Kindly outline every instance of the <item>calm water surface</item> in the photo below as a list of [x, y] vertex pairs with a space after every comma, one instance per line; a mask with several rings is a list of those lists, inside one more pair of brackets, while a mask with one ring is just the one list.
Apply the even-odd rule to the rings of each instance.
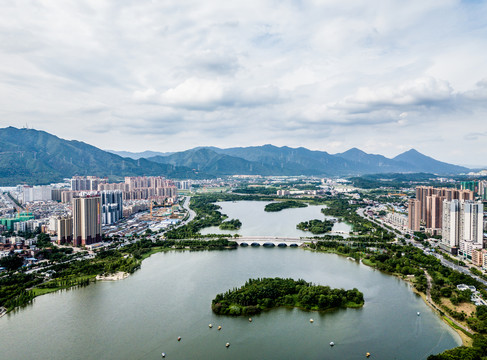
[[[285, 209], [278, 212], [264, 212], [265, 205], [271, 203], [260, 201], [240, 201], [236, 202], [218, 202], [222, 213], [228, 215], [229, 219], [238, 218], [242, 223], [241, 229], [237, 230], [222, 230], [217, 227], [207, 227], [200, 232], [204, 234], [236, 233], [245, 236], [267, 236], [290, 237], [308, 237], [314, 235], [310, 232], [304, 231], [296, 229], [296, 225], [301, 222], [316, 219], [322, 220], [326, 218], [333, 219], [333, 217], [325, 216], [321, 213], [321, 209], [325, 207], [324, 205], [311, 205], [306, 208], [297, 208]], [[336, 222], [332, 230], [334, 232], [341, 232], [338, 234], [346, 237], [351, 230], [351, 226], [343, 222]]]
[[[426, 359], [427, 355], [460, 345], [460, 337], [439, 319], [403, 281], [342, 257], [291, 248], [249, 248], [233, 250], [206, 252], [172, 252], [155, 254], [143, 262], [142, 268], [127, 279], [116, 282], [99, 282], [88, 287], [46, 295], [35, 299], [34, 304], [0, 319], [0, 359], [160, 359], [163, 351], [168, 359], [363, 359], [366, 352], [370, 352], [373, 359]], [[245, 318], [233, 318], [213, 315], [210, 308], [211, 301], [216, 294], [241, 285], [249, 278], [274, 276], [300, 278], [319, 284], [348, 289], [356, 287], [365, 294], [365, 306], [361, 309], [342, 309], [326, 313], [307, 312], [295, 309], [277, 309], [254, 317], [252, 324]], [[328, 344], [332, 340], [337, 345], [331, 348]], [[231, 343], [229, 349], [225, 348], [226, 341]], [[222, 325], [222, 331], [217, 330], [217, 325]], [[210, 322], [215, 326], [209, 329]]]

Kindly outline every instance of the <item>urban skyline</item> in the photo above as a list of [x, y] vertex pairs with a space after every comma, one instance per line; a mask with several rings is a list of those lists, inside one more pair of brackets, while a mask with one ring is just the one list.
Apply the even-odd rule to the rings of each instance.
[[85, 3], [67, 1], [60, 4], [7, 4], [3, 6], [0, 53], [1, 126], [30, 127], [47, 131], [63, 138], [80, 140], [104, 149], [135, 151], [179, 151], [198, 146], [212, 145], [222, 147], [259, 145], [271, 143], [277, 146], [305, 147], [337, 153], [355, 146], [369, 153], [380, 153], [390, 157], [412, 148], [445, 162], [477, 166], [485, 165], [483, 146], [487, 132], [485, 121], [487, 92], [486, 48], [487, 28], [484, 15], [487, 4], [477, 1], [356, 2], [352, 5], [333, 1], [319, 2], [255, 2], [155, 3], [146, 1], [118, 3]]

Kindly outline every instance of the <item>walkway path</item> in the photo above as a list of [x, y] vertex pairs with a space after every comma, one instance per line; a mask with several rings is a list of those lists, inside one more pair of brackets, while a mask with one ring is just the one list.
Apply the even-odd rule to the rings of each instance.
[[465, 331], [473, 335], [474, 333], [472, 330], [458, 322], [458, 321], [452, 318], [449, 314], [445, 313], [445, 311], [438, 308], [436, 304], [432, 301], [431, 296], [432, 279], [428, 272], [425, 269], [424, 271], [427, 281], [427, 288], [426, 295], [428, 304], [447, 318], [453, 323]]

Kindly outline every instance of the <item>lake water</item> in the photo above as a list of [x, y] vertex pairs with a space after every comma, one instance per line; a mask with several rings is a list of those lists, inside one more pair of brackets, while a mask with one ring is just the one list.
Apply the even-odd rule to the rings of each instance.
[[[240, 201], [238, 202], [219, 202], [215, 204], [221, 207], [220, 211], [231, 219], [239, 219], [242, 223], [241, 229], [237, 230], [222, 230], [217, 227], [210, 227], [202, 229], [201, 234], [220, 234], [225, 233], [238, 234], [244, 236], [266, 236], [289, 237], [307, 237], [314, 236], [311, 232], [303, 231], [296, 228], [296, 225], [301, 222], [316, 219], [322, 220], [326, 218], [331, 219], [335, 219], [333, 217], [325, 216], [321, 213], [321, 209], [325, 207], [324, 205], [311, 205], [305, 208], [295, 208], [285, 209], [278, 212], [264, 212], [265, 205], [271, 203], [260, 201]], [[347, 237], [352, 228], [349, 224], [342, 222], [338, 222], [333, 225], [332, 233]]]
[[[405, 282], [338, 255], [318, 253], [295, 248], [256, 248], [248, 247], [235, 250], [204, 252], [171, 252], [155, 254], [143, 262], [141, 269], [125, 280], [114, 282], [99, 282], [84, 288], [50, 294], [36, 298], [34, 304], [0, 319], [0, 359], [161, 359], [161, 351], [167, 354], [166, 359], [365, 359], [365, 352], [371, 352], [373, 359], [426, 359], [429, 354], [457, 346], [461, 343], [459, 336], [436, 316]], [[365, 305], [362, 309], [342, 309], [325, 313], [307, 312], [296, 309], [277, 309], [255, 316], [250, 324], [247, 318], [234, 318], [214, 315], [210, 309], [211, 301], [216, 294], [241, 285], [249, 278], [277, 276], [299, 278], [319, 284], [348, 289], [356, 287], [364, 293]], [[331, 341], [336, 342], [334, 347], [328, 346]], [[211, 330], [207, 325], [211, 323], [215, 326]], [[279, 236], [280, 232], [267, 234]], [[299, 211], [310, 211], [306, 209], [293, 209]], [[227, 341], [232, 345], [225, 349]]]

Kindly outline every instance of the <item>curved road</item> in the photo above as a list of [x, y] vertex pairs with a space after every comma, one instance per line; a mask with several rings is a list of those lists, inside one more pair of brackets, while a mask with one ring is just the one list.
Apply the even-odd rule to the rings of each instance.
[[189, 218], [182, 222], [181, 221], [181, 225], [182, 225], [191, 221], [195, 218], [196, 214], [193, 210], [190, 209], [189, 205], [191, 197], [190, 196], [186, 196], [184, 197], [183, 208], [186, 209], [189, 213]]

